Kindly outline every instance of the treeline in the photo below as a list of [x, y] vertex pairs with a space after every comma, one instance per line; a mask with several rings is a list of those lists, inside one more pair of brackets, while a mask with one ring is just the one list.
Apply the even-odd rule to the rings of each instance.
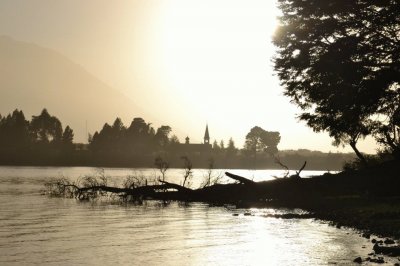
[[142, 118], [134, 118], [128, 127], [122, 123], [121, 118], [117, 118], [111, 126], [107, 122], [100, 131], [96, 131], [93, 136], [89, 136], [89, 141], [87, 153], [90, 154], [90, 162], [96, 165], [112, 166], [153, 167], [155, 158], [161, 156], [172, 167], [182, 167], [183, 162], [181, 157], [185, 156], [191, 160], [195, 167], [209, 167], [210, 161], [218, 161], [217, 167], [221, 167], [219, 158], [227, 158], [231, 161], [237, 156], [238, 150], [235, 146], [233, 139], [231, 137], [226, 147], [222, 139], [219, 143], [215, 140], [213, 145], [208, 145], [189, 144], [189, 149], [182, 144], [177, 136], [173, 134], [171, 127], [167, 125], [163, 125], [156, 129], [154, 128]]
[[213, 168], [273, 169], [280, 169], [281, 165], [277, 163], [277, 159], [292, 169], [298, 169], [304, 161], [308, 160], [308, 169], [331, 170], [340, 170], [345, 161], [351, 160], [353, 156], [348, 154], [312, 152], [307, 150], [289, 151], [278, 151], [278, 145], [281, 139], [279, 132], [270, 132], [256, 126], [252, 128], [245, 137], [245, 144], [242, 150], [237, 148], [231, 137], [228, 142], [214, 140], [212, 145], [201, 144], [187, 145], [181, 143], [177, 136], [172, 134], [172, 128], [165, 124], [156, 129], [142, 118], [134, 118], [129, 126], [125, 126], [119, 117], [111, 124], [106, 123], [101, 129], [88, 137], [89, 144], [78, 144], [73, 141], [74, 136], [73, 131], [68, 125], [63, 129], [62, 124], [58, 118], [49, 114], [44, 108], [40, 115], [34, 116], [28, 121], [22, 111], [18, 110], [4, 117], [0, 116], [0, 165], [59, 165], [119, 167], [154, 167], [155, 158], [160, 157], [167, 161], [170, 167], [183, 167], [184, 162], [183, 158], [188, 158], [195, 168]]
[[68, 126], [63, 129], [62, 125], [59, 119], [51, 115], [44, 108], [40, 115], [32, 117], [31, 121], [27, 121], [23, 112], [24, 111], [16, 110], [12, 113], [4, 117], [0, 116], [0, 162], [3, 164], [34, 164], [44, 162], [51, 164], [67, 159], [74, 150], [73, 138], [74, 136], [72, 129]]

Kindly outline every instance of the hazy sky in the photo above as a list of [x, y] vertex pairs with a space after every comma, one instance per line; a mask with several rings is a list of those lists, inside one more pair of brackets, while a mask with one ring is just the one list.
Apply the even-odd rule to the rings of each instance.
[[[277, 77], [273, 75], [271, 59], [274, 53], [271, 37], [275, 28], [278, 11], [273, 1], [203, 0], [199, 1], [181, 0], [67, 0], [63, 1], [47, 0], [0, 0], [0, 35], [8, 35], [18, 40], [32, 42], [58, 51], [83, 66], [90, 72], [116, 89], [121, 91], [148, 114], [147, 121], [154, 117], [159, 121], [171, 126], [182, 142], [188, 134], [193, 142], [201, 142], [205, 126], [208, 121], [212, 140], [228, 139], [232, 136], [238, 145], [242, 146], [246, 133], [257, 124], [267, 130], [281, 132], [282, 139], [279, 149], [300, 148], [328, 151], [339, 150], [331, 145], [331, 139], [325, 134], [317, 134], [296, 120], [297, 109], [282, 93]], [[373, 152], [375, 147], [369, 141], [360, 144], [360, 151]], [[131, 121], [124, 121], [128, 126]]]

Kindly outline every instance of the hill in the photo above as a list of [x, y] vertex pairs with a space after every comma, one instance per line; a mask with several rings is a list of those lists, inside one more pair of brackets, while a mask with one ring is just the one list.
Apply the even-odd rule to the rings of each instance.
[[121, 117], [126, 124], [130, 123], [133, 117], [143, 115], [131, 100], [116, 90], [107, 85], [91, 74], [81, 66], [56, 51], [33, 44], [14, 40], [6, 36], [0, 36], [0, 114], [5, 115], [16, 108], [23, 109], [28, 119], [33, 115], [38, 115], [45, 106], [52, 115], [56, 116], [63, 122], [63, 126], [70, 125], [75, 133], [75, 142], [81, 142], [86, 141], [86, 120], [90, 132], [100, 129], [106, 121], [110, 123], [117, 117]]

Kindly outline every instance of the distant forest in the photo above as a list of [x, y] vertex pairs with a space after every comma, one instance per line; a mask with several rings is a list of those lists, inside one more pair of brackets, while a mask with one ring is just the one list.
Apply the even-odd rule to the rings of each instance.
[[245, 137], [245, 143], [242, 149], [237, 148], [232, 138], [225, 144], [224, 140], [210, 142], [208, 127], [204, 136], [204, 143], [192, 144], [188, 137], [182, 144], [176, 135], [172, 134], [172, 128], [165, 124], [156, 129], [142, 118], [134, 118], [129, 127], [125, 126], [120, 118], [116, 118], [112, 126], [106, 123], [100, 131], [88, 136], [88, 144], [74, 143], [74, 132], [69, 126], [63, 127], [61, 121], [56, 117], [51, 115], [45, 108], [41, 113], [28, 121], [22, 110], [16, 110], [4, 117], [0, 115], [0, 165], [90, 166], [109, 167], [154, 167], [156, 161], [160, 159], [168, 163], [169, 167], [182, 168], [189, 158], [194, 168], [230, 168], [253, 169], [281, 169], [283, 164], [292, 169], [298, 169], [307, 160], [307, 170], [341, 170], [345, 162], [351, 161], [356, 157], [352, 154], [336, 153], [326, 153], [304, 149], [278, 151], [278, 145], [281, 139], [279, 132], [269, 132], [255, 125], [249, 132]]

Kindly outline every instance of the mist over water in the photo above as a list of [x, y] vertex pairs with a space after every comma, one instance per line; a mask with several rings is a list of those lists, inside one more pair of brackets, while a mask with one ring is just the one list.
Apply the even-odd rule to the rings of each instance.
[[[265, 217], [270, 214], [301, 212], [301, 210], [275, 209], [237, 209], [232, 206], [223, 206], [215, 207], [200, 203], [187, 204], [174, 202], [167, 204], [149, 200], [142, 205], [126, 205], [101, 201], [81, 203], [73, 199], [50, 198], [41, 194], [43, 183], [51, 177], [62, 175], [74, 178], [87, 174], [93, 174], [96, 169], [84, 167], [65, 168], [53, 167], [0, 167], [0, 265], [183, 265], [318, 265], [351, 263], [355, 257], [367, 254], [371, 247], [367, 240], [360, 237], [353, 230], [339, 229], [312, 219], [282, 219]], [[232, 172], [259, 180], [272, 178], [270, 174], [277, 175], [282, 173], [267, 170], [257, 171], [232, 170]], [[132, 173], [131, 169], [105, 169], [105, 175], [111, 176], [114, 183]], [[172, 169], [167, 172], [167, 180], [178, 183], [182, 175], [180, 169]], [[148, 176], [158, 173], [151, 169], [141, 169]], [[201, 177], [204, 172], [195, 169], [194, 179]], [[252, 216], [243, 216], [247, 212], [251, 212]], [[192, 181], [195, 188], [197, 181]]]

